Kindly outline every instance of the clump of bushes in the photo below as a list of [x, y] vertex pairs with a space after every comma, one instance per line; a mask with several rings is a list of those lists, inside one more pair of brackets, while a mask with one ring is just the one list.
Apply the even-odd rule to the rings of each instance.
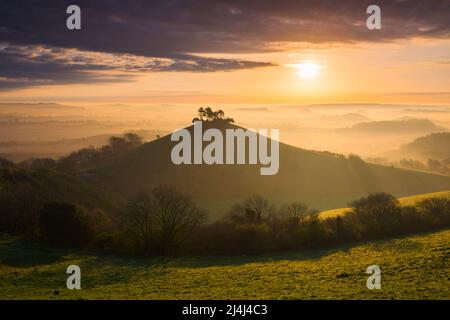
[[38, 226], [43, 238], [49, 242], [64, 245], [86, 245], [92, 240], [94, 236], [93, 219], [81, 208], [71, 203], [59, 201], [52, 201], [44, 204], [40, 211], [39, 215]]

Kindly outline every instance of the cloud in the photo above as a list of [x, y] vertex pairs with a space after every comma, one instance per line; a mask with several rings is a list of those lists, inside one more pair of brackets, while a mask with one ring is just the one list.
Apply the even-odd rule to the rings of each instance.
[[[10, 51], [1, 50], [0, 88], [57, 83], [72, 83], [96, 81], [132, 81], [133, 75], [110, 75], [98, 74], [100, 70], [143, 71], [151, 72], [172, 71], [213, 72], [270, 66], [270, 63], [232, 59], [207, 58], [208, 53], [252, 53], [285, 50], [294, 45], [334, 45], [340, 43], [390, 41], [414, 37], [435, 38], [448, 38], [450, 34], [450, 0], [428, 1], [419, 0], [397, 1], [377, 0], [382, 12], [382, 30], [368, 30], [365, 25], [367, 16], [366, 9], [373, 2], [368, 0], [276, 0], [267, 1], [255, 0], [238, 1], [228, 0], [131, 0], [127, 1], [111, 0], [13, 0], [5, 0], [0, 7], [0, 42], [35, 52], [41, 47], [44, 51], [35, 59], [31, 59], [26, 53], [13, 57]], [[66, 8], [72, 4], [80, 5], [82, 14], [82, 30], [69, 32], [66, 27]], [[109, 57], [108, 53], [118, 58], [120, 63]]]
[[[17, 0], [2, 4], [0, 11], [0, 41], [29, 44], [44, 44], [57, 47], [68, 47], [92, 51], [128, 53], [138, 55], [173, 58], [195, 52], [255, 52], [273, 50], [276, 44], [284, 42], [307, 42], [316, 43], [362, 41], [382, 41], [418, 37], [448, 37], [450, 29], [450, 0], [430, 1], [416, 0], [402, 1], [377, 0], [382, 12], [382, 29], [376, 31], [368, 30], [365, 25], [367, 16], [366, 9], [373, 2], [365, 0], [343, 0], [338, 3], [333, 0], [274, 0], [270, 1], [252, 0], [241, 1], [223, 0], [161, 0], [157, 1], [135, 0], [125, 2], [116, 0], [88, 0], [66, 1], [38, 0], [34, 1]], [[82, 9], [82, 31], [67, 31], [65, 24], [67, 6], [75, 2]]]
[[83, 51], [76, 49], [69, 49], [29, 45], [14, 45], [3, 43], [0, 47], [0, 90], [8, 90], [36, 86], [61, 84], [92, 83], [125, 82], [134, 80], [137, 72], [175, 72], [180, 71], [203, 72], [225, 71], [261, 67], [273, 65], [269, 63], [240, 60], [207, 58], [195, 56], [175, 59], [138, 56], [127, 54], [116, 54], [97, 52]]

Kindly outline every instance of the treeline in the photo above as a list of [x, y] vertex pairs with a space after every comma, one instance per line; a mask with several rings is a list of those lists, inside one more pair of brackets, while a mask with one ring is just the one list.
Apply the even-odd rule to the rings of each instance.
[[73, 152], [57, 160], [49, 158], [35, 158], [25, 160], [17, 164], [4, 158], [0, 158], [0, 167], [16, 168], [36, 170], [58, 170], [56, 171], [75, 173], [85, 169], [89, 169], [102, 161], [142, 145], [143, 140], [139, 135], [132, 133], [125, 133], [122, 137], [112, 136], [109, 139], [107, 144], [97, 148], [90, 146]]
[[422, 201], [415, 206], [408, 206], [402, 207], [397, 199], [386, 193], [375, 193], [350, 203], [351, 210], [341, 216], [324, 219], [320, 219], [317, 212], [300, 203], [292, 203], [276, 208], [265, 199], [258, 197], [253, 197], [241, 204], [234, 206], [222, 221], [199, 227], [198, 232], [187, 241], [185, 251], [194, 253], [209, 254], [240, 254], [321, 248], [340, 244], [366, 240], [370, 240], [432, 230], [450, 226], [450, 198], [431, 198]]
[[107, 214], [99, 207], [89, 207], [90, 200], [82, 204], [62, 198], [56, 201], [49, 197], [45, 201], [33, 199], [34, 195], [0, 188], [0, 231], [43, 241], [53, 244], [94, 248], [105, 251], [137, 256], [149, 256], [243, 254], [322, 248], [345, 243], [383, 238], [433, 230], [450, 226], [450, 198], [431, 198], [421, 201], [415, 206], [402, 206], [393, 196], [383, 193], [373, 194], [350, 203], [350, 209], [346, 214], [325, 219], [319, 218], [318, 212], [301, 203], [292, 203], [277, 207], [264, 198], [255, 196], [233, 206], [221, 220], [213, 223], [206, 223], [206, 212], [202, 211], [190, 197], [169, 186], [160, 186], [147, 193], [143, 191], [124, 202], [117, 201], [114, 208], [115, 214]]
[[[48, 234], [53, 234], [44, 226], [49, 224], [43, 220], [51, 215], [44, 213], [53, 210], [53, 215], [58, 217], [48, 218], [59, 222], [59, 217], [63, 217], [60, 227], [61, 236], [68, 239], [60, 244], [90, 245], [104, 234], [111, 233], [118, 226], [113, 224], [119, 208], [123, 205], [124, 201], [120, 196], [98, 185], [87, 183], [75, 175], [51, 170], [32, 170], [4, 167], [0, 167], [0, 231], [14, 235], [32, 239], [46, 239]], [[87, 225], [91, 229], [85, 232], [90, 234], [89, 239], [80, 240], [67, 228], [75, 231]], [[51, 239], [59, 243], [59, 239]]]

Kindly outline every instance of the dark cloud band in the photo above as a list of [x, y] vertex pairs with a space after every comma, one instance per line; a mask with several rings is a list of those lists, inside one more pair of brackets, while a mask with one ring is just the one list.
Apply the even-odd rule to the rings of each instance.
[[[380, 0], [376, 2], [382, 8], [382, 30], [370, 31], [365, 27], [366, 9], [373, 2], [366, 0], [274, 0], [270, 1], [254, 0], [161, 0], [157, 1], [137, 0], [32, 0], [3, 0], [0, 6], [0, 42], [26, 50], [34, 50], [38, 46], [43, 46], [52, 50], [75, 49], [81, 53], [76, 57], [82, 62], [66, 65], [64, 60], [46, 59], [44, 55], [31, 61], [26, 53], [4, 51], [0, 52], [0, 88], [25, 86], [46, 83], [64, 83], [74, 81], [118, 81], [131, 80], [132, 76], [122, 75], [110, 79], [88, 71], [111, 70], [140, 71], [183, 71], [206, 72], [262, 67], [272, 65], [268, 63], [230, 59], [216, 59], [204, 57], [205, 53], [250, 53], [283, 50], [282, 43], [308, 42], [317, 44], [368, 41], [388, 41], [413, 37], [448, 38], [450, 34], [450, 0]], [[130, 66], [105, 65], [89, 56], [86, 52], [97, 52], [136, 56], [135, 60], [131, 59]], [[82, 10], [82, 30], [69, 32], [66, 27], [66, 7], [72, 4], [78, 4]]]

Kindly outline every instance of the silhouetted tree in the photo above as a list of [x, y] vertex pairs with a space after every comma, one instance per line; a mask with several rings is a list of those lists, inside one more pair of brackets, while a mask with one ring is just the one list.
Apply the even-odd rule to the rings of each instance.
[[313, 216], [318, 215], [318, 211], [310, 209], [305, 204], [297, 202], [295, 202], [282, 206], [280, 212], [280, 213], [282, 217], [289, 220], [290, 221], [295, 221], [298, 223], [302, 221], [306, 218], [310, 216]]
[[167, 255], [173, 254], [190, 230], [199, 224], [204, 220], [204, 214], [195, 204], [190, 197], [179, 192], [173, 187], [161, 185], [153, 189], [150, 194], [142, 193], [129, 201], [129, 216], [130, 226], [137, 231], [137, 234], [146, 252]]
[[112, 136], [112, 137], [109, 138], [109, 144], [111, 148], [113, 153], [120, 153], [129, 150], [129, 144], [126, 138]]
[[254, 196], [244, 201], [242, 204], [238, 204], [232, 207], [229, 213], [229, 218], [233, 221], [238, 223], [249, 224], [256, 224], [261, 223], [270, 217], [275, 211], [274, 207], [270, 204], [268, 200], [260, 196]]
[[225, 118], [225, 114], [223, 110], [213, 111], [211, 107], [208, 107], [204, 108], [202, 107], [198, 109], [198, 117], [194, 118], [191, 122], [199, 121], [220, 122], [234, 123], [234, 119], [230, 118]]
[[126, 133], [124, 136], [124, 137], [128, 142], [129, 143], [131, 148], [134, 148], [143, 144], [142, 139], [139, 135], [132, 133]]

